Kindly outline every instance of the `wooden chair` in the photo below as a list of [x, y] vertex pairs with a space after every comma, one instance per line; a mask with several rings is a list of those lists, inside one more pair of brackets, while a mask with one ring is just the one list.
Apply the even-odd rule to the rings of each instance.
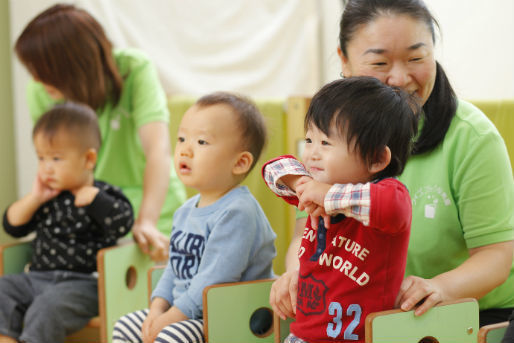
[[[101, 249], [97, 255], [98, 270], [99, 310], [99, 316], [92, 319], [84, 329], [67, 337], [66, 343], [100, 342], [106, 343], [111, 341], [112, 328], [117, 319], [126, 313], [143, 308], [147, 305], [147, 292], [146, 271], [154, 264], [148, 256], [142, 253], [138, 247], [130, 240], [124, 239], [117, 246]], [[23, 272], [24, 266], [29, 262], [32, 251], [30, 241], [25, 240], [18, 242], [0, 246], [0, 275], [10, 274]]]
[[510, 322], [506, 321], [504, 322], [488, 325], [481, 327], [478, 333], [478, 343], [501, 343], [504, 335]]
[[[205, 339], [209, 343], [270, 343], [274, 342], [273, 333], [273, 315], [269, 301], [269, 293], [273, 279], [267, 279], [255, 281], [219, 284], [206, 287], [203, 292], [203, 310]], [[164, 266], [154, 266], [148, 272], [148, 297], [150, 298], [152, 290], [156, 285], [164, 270]]]
[[473, 343], [477, 342], [477, 336], [479, 328], [478, 308], [478, 304], [475, 299], [461, 299], [455, 301], [442, 303], [421, 316], [415, 317], [412, 311], [404, 312], [400, 310], [395, 310], [373, 313], [367, 316], [365, 323], [365, 339], [366, 343], [390, 343], [394, 342], [433, 343]]
[[152, 303], [151, 302], [151, 297], [152, 293], [164, 271], [165, 267], [164, 265], [155, 265], [150, 268], [147, 273], [148, 293], [148, 304]]
[[273, 314], [269, 301], [269, 293], [274, 279], [267, 279], [248, 282], [240, 282], [214, 285], [205, 288], [203, 294], [203, 313], [205, 338], [207, 343], [274, 343], [273, 328]]

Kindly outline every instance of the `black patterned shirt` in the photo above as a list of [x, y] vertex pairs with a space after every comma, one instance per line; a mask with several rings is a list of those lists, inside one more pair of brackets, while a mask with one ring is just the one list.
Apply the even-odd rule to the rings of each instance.
[[65, 270], [88, 273], [97, 271], [96, 255], [99, 249], [115, 245], [118, 239], [129, 232], [133, 224], [133, 211], [130, 202], [123, 194], [119, 188], [101, 181], [95, 181], [94, 186], [99, 188], [99, 192], [89, 206], [79, 207], [74, 206], [75, 196], [67, 191], [62, 191], [59, 195], [45, 203], [37, 210], [30, 221], [24, 225], [16, 226], [11, 225], [7, 219], [7, 209], [4, 214], [3, 223], [5, 231], [13, 237], [23, 237], [35, 231], [36, 236], [32, 243], [33, 251], [30, 271]]

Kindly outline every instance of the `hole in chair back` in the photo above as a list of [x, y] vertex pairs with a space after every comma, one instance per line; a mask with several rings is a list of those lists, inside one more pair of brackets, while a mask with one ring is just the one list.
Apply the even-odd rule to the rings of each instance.
[[251, 332], [258, 337], [264, 337], [268, 336], [272, 333], [273, 321], [273, 315], [271, 309], [263, 307], [254, 311], [250, 318], [250, 322], [249, 323]]
[[127, 270], [126, 272], [125, 279], [125, 283], [127, 287], [130, 291], [132, 289], [136, 286], [137, 280], [137, 271], [134, 266], [130, 266]]

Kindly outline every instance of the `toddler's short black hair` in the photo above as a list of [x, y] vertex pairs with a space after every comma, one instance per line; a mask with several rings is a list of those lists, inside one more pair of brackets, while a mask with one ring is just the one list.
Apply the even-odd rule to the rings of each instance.
[[98, 152], [101, 145], [101, 136], [96, 113], [89, 106], [71, 102], [65, 103], [56, 105], [40, 117], [33, 128], [32, 136], [34, 139], [37, 134], [42, 133], [51, 141], [56, 134], [62, 130], [71, 137], [85, 150], [93, 147]]
[[313, 97], [305, 118], [305, 131], [313, 124], [329, 137], [331, 125], [334, 125], [340, 137], [346, 137], [349, 148], [359, 152], [364, 162], [369, 166], [376, 161], [380, 153], [385, 146], [389, 147], [391, 154], [391, 162], [387, 167], [375, 175], [374, 178], [394, 177], [401, 174], [412, 149], [413, 140], [417, 132], [417, 126], [420, 108], [413, 96], [398, 88], [388, 86], [373, 77], [360, 76], [336, 80], [326, 85]]
[[250, 172], [256, 164], [267, 141], [267, 133], [266, 124], [263, 116], [254, 103], [247, 97], [237, 94], [225, 92], [215, 92], [206, 95], [197, 100], [196, 105], [202, 107], [220, 104], [224, 104], [232, 108], [238, 119], [238, 126], [241, 132], [241, 137], [242, 147], [245, 151], [249, 151], [253, 156], [253, 162], [248, 172]]

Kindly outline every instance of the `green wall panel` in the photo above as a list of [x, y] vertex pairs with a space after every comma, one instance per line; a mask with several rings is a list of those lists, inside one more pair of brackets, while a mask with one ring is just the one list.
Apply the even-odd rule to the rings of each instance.
[[[12, 50], [9, 35], [9, 4], [8, 0], [0, 0], [0, 76], [0, 108], [0, 148], [0, 159], [1, 163], [0, 172], [0, 208], [2, 215], [5, 208], [16, 198], [16, 174], [14, 136], [13, 113], [13, 96], [11, 78], [11, 56]], [[0, 232], [0, 243], [11, 241], [12, 239], [6, 235], [2, 229]]]

